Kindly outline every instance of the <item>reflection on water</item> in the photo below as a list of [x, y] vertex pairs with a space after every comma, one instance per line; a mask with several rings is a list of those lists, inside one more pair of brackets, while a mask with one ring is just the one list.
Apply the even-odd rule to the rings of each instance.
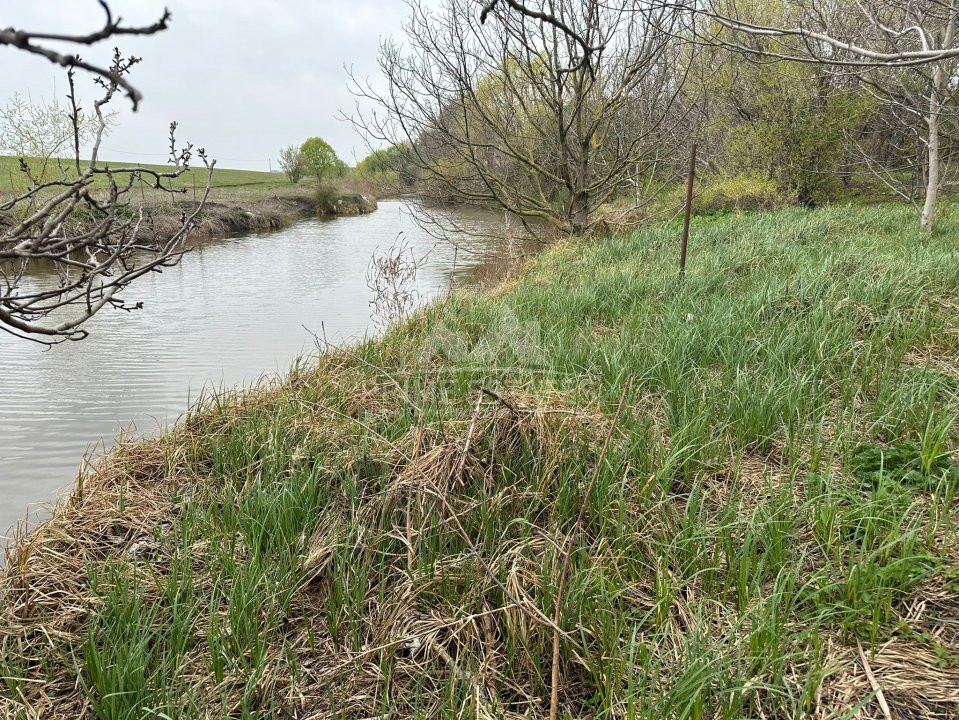
[[[128, 427], [147, 433], [174, 422], [202, 388], [250, 384], [266, 373], [284, 372], [298, 355], [314, 345], [308, 329], [320, 332], [321, 323], [330, 342], [341, 343], [372, 333], [366, 273], [373, 251], [387, 249], [401, 233], [417, 257], [429, 252], [428, 260], [417, 276], [418, 293], [425, 300], [446, 292], [452, 283], [460, 287], [496, 277], [510, 267], [510, 256], [531, 249], [464, 233], [456, 239], [458, 247], [439, 241], [417, 226], [402, 203], [385, 200], [374, 214], [352, 218], [304, 221], [282, 231], [203, 243], [173, 268], [144, 277], [124, 295], [127, 301], [144, 300], [144, 309], [136, 312], [104, 311], [89, 323], [90, 337], [80, 342], [62, 344], [50, 349], [0, 334], [0, 535], [26, 513], [29, 504], [48, 502], [72, 482], [84, 452]], [[487, 213], [441, 210], [466, 231], [501, 230], [503, 217]]]

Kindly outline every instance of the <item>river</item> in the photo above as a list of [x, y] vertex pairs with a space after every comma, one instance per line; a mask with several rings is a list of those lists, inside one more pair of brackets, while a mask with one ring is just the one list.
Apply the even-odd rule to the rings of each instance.
[[324, 332], [331, 343], [341, 344], [375, 334], [366, 274], [373, 254], [388, 249], [399, 237], [416, 257], [428, 256], [415, 279], [421, 303], [456, 288], [495, 281], [531, 246], [489, 238], [488, 231], [502, 232], [503, 216], [486, 212], [444, 209], [437, 212], [462, 229], [453, 243], [439, 241], [415, 222], [403, 202], [383, 201], [375, 213], [359, 217], [304, 220], [284, 230], [200, 242], [177, 266], [142, 278], [123, 295], [126, 301], [142, 300], [145, 308], [132, 312], [105, 310], [88, 323], [89, 338], [47, 348], [0, 332], [0, 537], [29, 512], [36, 514], [73, 484], [85, 453], [104, 451], [121, 430], [152, 434], [176, 421], [202, 389], [249, 385], [266, 375], [286, 372], [298, 356], [314, 348], [314, 334]]

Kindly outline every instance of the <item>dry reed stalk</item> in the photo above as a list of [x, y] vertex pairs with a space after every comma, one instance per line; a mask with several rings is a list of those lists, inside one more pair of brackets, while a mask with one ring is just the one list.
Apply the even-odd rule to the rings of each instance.
[[861, 642], [857, 638], [857, 645], [858, 651], [864, 670], [878, 702], [882, 710], [885, 720], [892, 720], [892, 715], [881, 686], [878, 682], [873, 672], [868, 659], [863, 649]]

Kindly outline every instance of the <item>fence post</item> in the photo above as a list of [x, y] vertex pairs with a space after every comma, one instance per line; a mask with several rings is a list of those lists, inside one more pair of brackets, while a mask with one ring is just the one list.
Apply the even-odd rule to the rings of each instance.
[[685, 205], [685, 210], [681, 245], [680, 270], [680, 280], [683, 280], [685, 276], [689, 230], [695, 173], [697, 150], [697, 144], [693, 143], [691, 151], [687, 187]]

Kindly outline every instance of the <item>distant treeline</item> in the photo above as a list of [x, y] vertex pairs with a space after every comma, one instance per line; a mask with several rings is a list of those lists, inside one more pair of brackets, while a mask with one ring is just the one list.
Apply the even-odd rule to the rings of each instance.
[[[496, 3], [485, 23], [480, 23], [472, 0], [446, 0], [439, 11], [429, 10], [415, 2], [404, 43], [388, 42], [381, 49], [380, 64], [390, 90], [382, 94], [375, 84], [354, 83], [354, 91], [378, 111], [355, 119], [378, 149], [356, 167], [361, 176], [452, 201], [499, 206], [526, 217], [538, 217], [572, 233], [586, 231], [611, 211], [675, 210], [692, 143], [698, 143], [702, 186], [697, 198], [698, 210], [761, 209], [784, 204], [818, 205], [853, 196], [881, 199], [900, 198], [918, 207], [951, 181], [957, 144], [955, 60], [865, 65], [833, 47], [828, 57], [801, 33], [772, 37], [745, 32], [691, 6], [632, 0], [558, 0], [549, 4], [564, 29]], [[863, 44], [893, 45], [879, 30], [874, 38], [861, 13], [869, 11], [887, 28], [919, 27], [932, 40], [951, 43], [956, 11], [937, 13], [940, 3], [924, 0], [906, 5], [875, 2], [833, 3], [816, 17], [829, 28], [845, 28]], [[811, 8], [805, 0], [736, 2], [737, 20], [762, 28], [797, 25]], [[927, 41], [912, 30], [895, 38], [898, 53]]]

